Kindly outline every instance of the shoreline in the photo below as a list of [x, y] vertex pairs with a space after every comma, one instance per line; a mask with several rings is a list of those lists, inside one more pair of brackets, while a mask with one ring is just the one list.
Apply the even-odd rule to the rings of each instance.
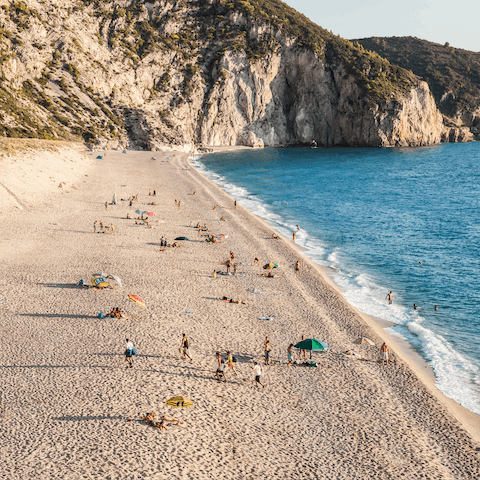
[[[442, 402], [447, 403], [452, 412], [475, 438], [480, 441], [480, 415], [475, 414], [441, 392], [435, 385], [435, 375], [430, 365], [414, 348], [406, 339], [398, 336], [393, 336], [386, 330], [395, 324], [382, 319], [371, 316], [360, 311], [345, 299], [341, 287], [336, 284], [331, 277], [331, 272], [328, 272], [329, 267], [320, 265], [302, 253], [309, 249], [294, 244], [282, 234], [275, 230], [275, 225], [267, 220], [242, 207], [249, 212], [251, 216], [267, 226], [278, 235], [289, 248], [298, 251], [306, 261], [312, 264], [339, 294], [346, 303], [363, 318], [366, 322], [389, 346], [393, 345], [394, 349], [410, 367], [429, 390], [433, 392]], [[229, 198], [231, 198], [227, 192], [201, 172], [195, 169], [198, 174]], [[220, 154], [225, 151], [233, 151], [236, 147], [216, 147], [215, 152], [210, 153]], [[209, 153], [194, 155], [197, 160]], [[187, 161], [190, 162], [191, 156], [187, 156]], [[239, 147], [239, 149], [252, 148], [250, 147]]]
[[[0, 159], [4, 174], [2, 183], [26, 207], [20, 210], [13, 200], [0, 209], [0, 257], [3, 265], [0, 333], [5, 344], [0, 366], [2, 464], [0, 474], [9, 479], [63, 478], [177, 480], [208, 480], [212, 478], [291, 480], [344, 478], [385, 480], [417, 477], [468, 480], [479, 476], [480, 430], [476, 417], [467, 422], [466, 412], [434, 391], [434, 383], [391, 342], [396, 363], [381, 366], [378, 344], [386, 336], [380, 326], [354, 309], [324, 272], [308, 257], [301, 257], [301, 276], [295, 275], [294, 265], [301, 252], [287, 241], [271, 239], [272, 227], [240, 205], [235, 210], [232, 199], [214, 183], [188, 164], [188, 155], [181, 152], [107, 152], [99, 160], [96, 153], [47, 155], [42, 152], [10, 161]], [[287, 347], [304, 336], [325, 341], [330, 347], [326, 352], [312, 354], [317, 368], [301, 363], [287, 367]], [[124, 282], [121, 288], [98, 290], [76, 286], [80, 278], [90, 282], [94, 271], [117, 275]], [[228, 368], [225, 383], [215, 379], [215, 352], [234, 354], [236, 375]], [[181, 425], [171, 424], [164, 432], [141, 420], [148, 411], [182, 420]], [[280, 264], [277, 280], [262, 277], [263, 269], [252, 262], [255, 257]], [[212, 271], [222, 271], [231, 251], [235, 252], [240, 275], [212, 277]], [[131, 339], [139, 353], [132, 369], [125, 365], [125, 339]], [[165, 401], [180, 394], [194, 402], [191, 408], [173, 409]], [[209, 245], [193, 225], [206, 223], [220, 241]], [[183, 332], [189, 337], [192, 360], [183, 358], [179, 350]], [[99, 318], [99, 312], [107, 312], [119, 306], [128, 318]], [[138, 223], [136, 210], [152, 211], [150, 227]], [[271, 339], [272, 364], [265, 365], [264, 337]], [[115, 226], [115, 232], [94, 232], [94, 222]], [[261, 365], [263, 387], [255, 383], [254, 361]], [[378, 346], [353, 345], [353, 341], [365, 335]], [[179, 243], [179, 248], [160, 248], [160, 237]], [[362, 358], [345, 358], [341, 352], [353, 348]], [[141, 296], [147, 308], [130, 301], [129, 294]], [[217, 301], [224, 296], [246, 303]], [[129, 208], [129, 197], [137, 195], [139, 199]], [[117, 205], [110, 203], [115, 192]]]

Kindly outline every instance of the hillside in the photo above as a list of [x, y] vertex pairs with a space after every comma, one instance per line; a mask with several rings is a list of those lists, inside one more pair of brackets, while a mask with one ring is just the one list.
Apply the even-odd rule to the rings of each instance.
[[61, 3], [29, 0], [2, 3], [0, 11], [0, 132], [7, 137], [81, 138], [90, 143], [152, 148], [172, 144], [188, 149], [195, 145], [247, 144], [262, 146], [309, 144], [314, 138], [319, 145], [426, 145], [438, 142], [443, 131], [442, 119], [430, 97], [427, 86], [416, 75], [321, 28], [278, 0], [239, 1], [215, 0], [163, 0], [152, 3], [121, 1], [65, 1]]
[[373, 37], [352, 41], [361, 44], [364, 48], [377, 53], [391, 62], [413, 72], [427, 82], [435, 98], [438, 107], [442, 114], [462, 122], [473, 129], [478, 135], [480, 124], [480, 53], [454, 48], [448, 44], [442, 45], [411, 37], [391, 37], [381, 38]]

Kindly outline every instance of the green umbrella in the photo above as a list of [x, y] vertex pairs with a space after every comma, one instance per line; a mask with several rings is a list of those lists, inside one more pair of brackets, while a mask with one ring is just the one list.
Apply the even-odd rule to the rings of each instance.
[[316, 339], [305, 339], [295, 345], [295, 349], [296, 348], [303, 350], [309, 350], [310, 352], [310, 359], [312, 351], [321, 351], [326, 350], [329, 348], [327, 344], [323, 342]]

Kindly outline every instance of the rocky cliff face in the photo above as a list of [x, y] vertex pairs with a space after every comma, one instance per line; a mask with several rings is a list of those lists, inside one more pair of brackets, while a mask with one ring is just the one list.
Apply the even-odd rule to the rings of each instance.
[[[271, 21], [266, 13], [258, 20], [255, 8], [247, 2], [226, 3], [220, 0], [206, 0], [189, 2], [166, 0], [151, 3], [66, 1], [56, 4], [29, 0], [25, 2], [5, 3], [0, 11], [1, 33], [0, 128], [6, 136], [38, 136], [47, 138], [81, 136], [88, 142], [113, 146], [120, 144], [151, 149], [171, 144], [187, 150], [197, 145], [235, 145], [272, 146], [308, 144], [314, 139], [319, 145], [380, 146], [428, 145], [440, 142], [443, 128], [441, 116], [425, 83], [383, 60], [311, 24], [303, 27], [307, 40], [295, 36], [276, 20]], [[288, 24], [301, 22], [291, 10]]]

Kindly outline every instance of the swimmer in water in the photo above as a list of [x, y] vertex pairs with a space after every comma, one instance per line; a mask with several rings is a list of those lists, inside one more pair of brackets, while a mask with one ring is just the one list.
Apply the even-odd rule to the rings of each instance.
[[438, 310], [438, 306], [435, 305], [434, 309], [435, 311]]

